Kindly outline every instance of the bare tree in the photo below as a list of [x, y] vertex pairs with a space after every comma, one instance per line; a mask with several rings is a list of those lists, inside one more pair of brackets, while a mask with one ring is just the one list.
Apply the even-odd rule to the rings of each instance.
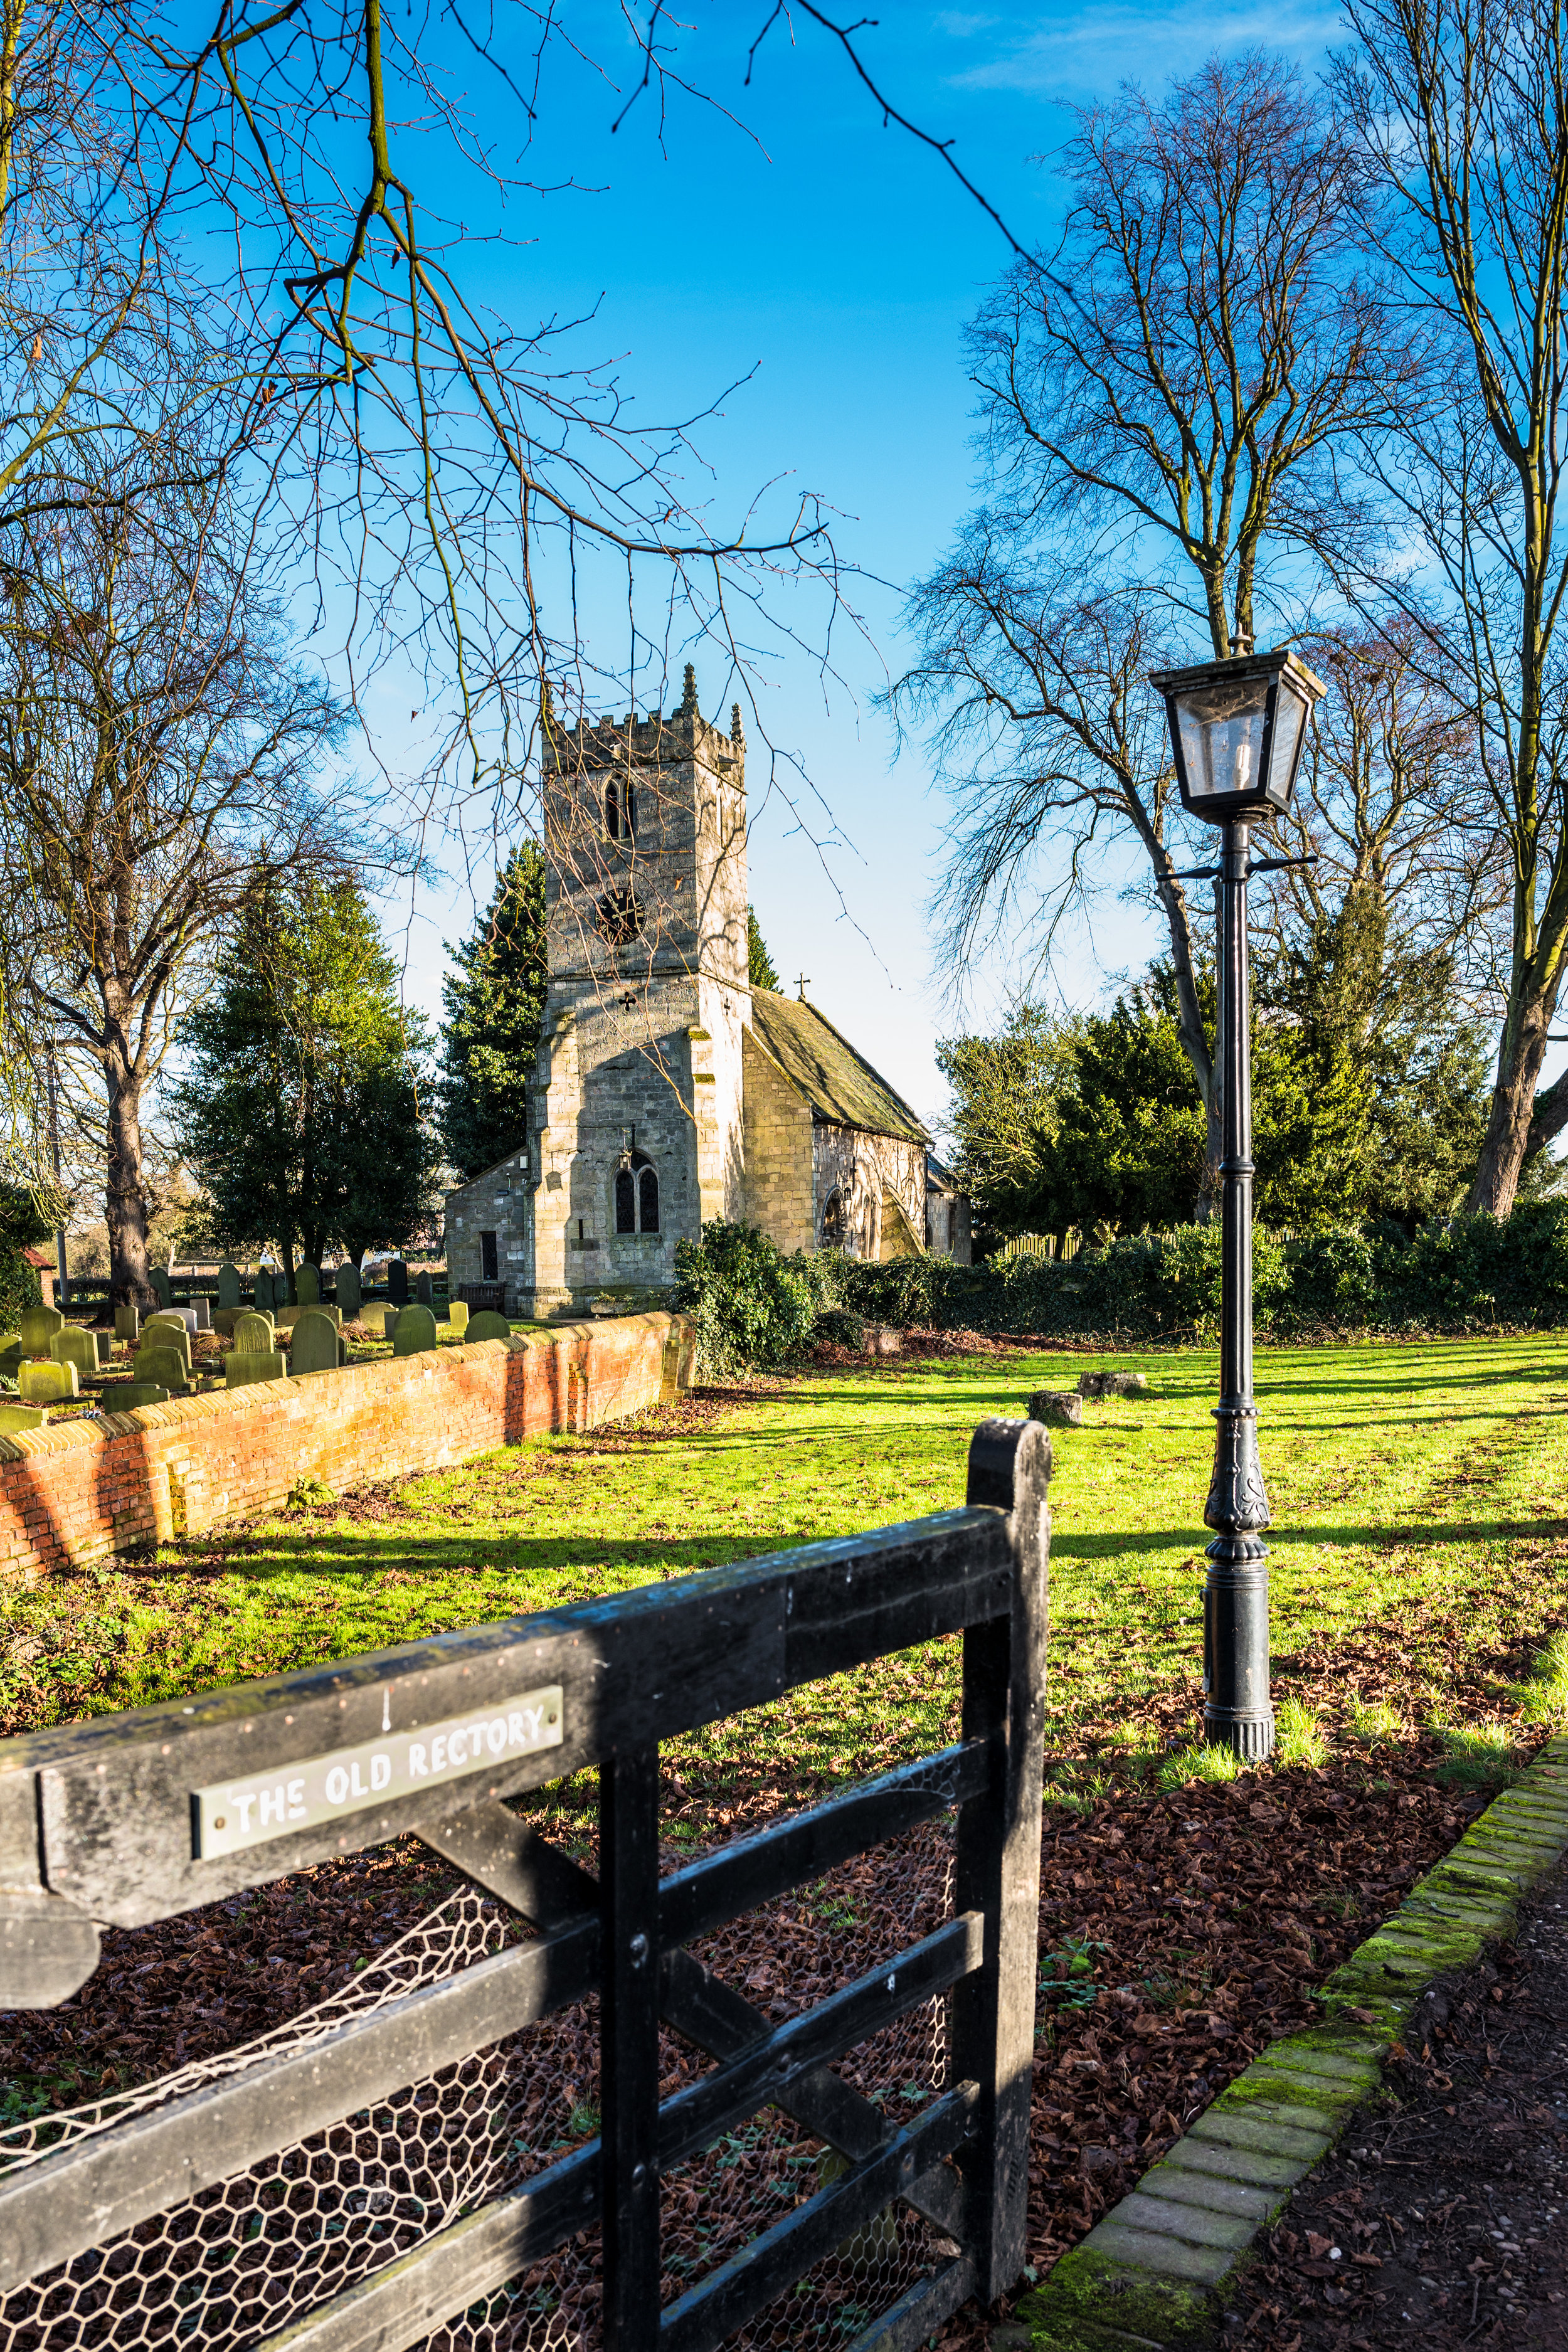
[[1381, 307], [1363, 274], [1356, 240], [1362, 165], [1341, 120], [1283, 59], [1260, 53], [1210, 64], [1154, 103], [1134, 89], [1081, 115], [1066, 163], [1073, 205], [1058, 251], [1016, 263], [972, 331], [986, 492], [950, 559], [918, 588], [910, 611], [925, 656], [895, 691], [906, 715], [935, 725], [954, 812], [949, 871], [939, 895], [949, 971], [961, 977], [988, 917], [1037, 891], [1041, 950], [1048, 953], [1057, 919], [1093, 879], [1105, 847], [1129, 842], [1148, 860], [1171, 940], [1183, 1038], [1208, 1117], [1207, 1205], [1220, 1151], [1216, 1075], [1194, 984], [1192, 922], [1170, 831], [1174, 804], [1162, 725], [1143, 679], [1193, 626], [1218, 658], [1252, 636], [1266, 590], [1278, 606], [1291, 585], [1285, 560], [1310, 541], [1330, 491], [1331, 454], [1343, 436], [1386, 415], [1387, 392], [1373, 362]]
[[342, 842], [343, 811], [324, 812], [310, 780], [340, 722], [330, 698], [290, 663], [281, 625], [237, 562], [221, 503], [168, 492], [129, 511], [100, 502], [73, 516], [35, 519], [0, 575], [0, 824], [10, 889], [26, 904], [35, 929], [25, 992], [36, 1045], [58, 1051], [64, 1069], [96, 1096], [115, 1302], [146, 1302], [148, 1197], [143, 1168], [145, 1101], [220, 932], [258, 884], [331, 852]]
[[1346, 13], [1361, 46], [1340, 64], [1339, 91], [1394, 204], [1368, 223], [1404, 277], [1415, 332], [1431, 320], [1444, 338], [1426, 404], [1409, 410], [1397, 442], [1367, 448], [1369, 474], [1422, 534], [1428, 561], [1414, 567], [1405, 601], [1426, 632], [1426, 667], [1474, 720], [1490, 802], [1485, 823], [1501, 837], [1510, 904], [1495, 1090], [1469, 1205], [1502, 1213], [1511, 1205], [1526, 1153], [1568, 1120], [1568, 1089], [1557, 1089], [1532, 1128], [1538, 1082], [1568, 954], [1568, 709], [1559, 632], [1568, 576], [1568, 551], [1559, 530], [1568, 364], [1568, 26], [1551, 0], [1349, 0]]

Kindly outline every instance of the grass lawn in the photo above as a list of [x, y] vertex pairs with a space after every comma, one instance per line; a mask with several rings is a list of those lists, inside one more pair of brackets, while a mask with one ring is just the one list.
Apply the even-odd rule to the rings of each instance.
[[[156, 1559], [74, 1573], [5, 1600], [0, 1727], [5, 1732], [154, 1700], [697, 1570], [709, 1565], [949, 1507], [962, 1500], [966, 1442], [977, 1421], [1109, 1359], [1016, 1352], [813, 1371], [761, 1392], [710, 1396], [581, 1438], [543, 1439], [447, 1471], [168, 1547]], [[1568, 1617], [1568, 1339], [1531, 1339], [1265, 1350], [1257, 1366], [1264, 1460], [1273, 1507], [1273, 1633], [1285, 1761], [1312, 1761], [1315, 1739], [1395, 1739], [1426, 1725], [1483, 1725], [1481, 1748], [1507, 1740], [1532, 1651]], [[1150, 1772], [1194, 1714], [1215, 1355], [1206, 1349], [1146, 1355], [1152, 1395], [1086, 1405], [1083, 1429], [1056, 1431], [1049, 1741], [1064, 1792]], [[677, 1768], [722, 1790], [743, 1769], [796, 1781], [878, 1769], [952, 1735], [958, 1655], [948, 1643], [813, 1688], [686, 1744]]]

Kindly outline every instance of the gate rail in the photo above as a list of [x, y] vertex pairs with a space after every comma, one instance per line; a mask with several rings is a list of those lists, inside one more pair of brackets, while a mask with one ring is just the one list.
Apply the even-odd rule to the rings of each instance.
[[[602, 2226], [604, 2341], [609, 2352], [709, 2352], [897, 2200], [923, 2216], [956, 2249], [857, 2339], [860, 2352], [903, 2352], [973, 2294], [989, 2303], [1023, 2271], [1038, 1895], [1050, 1445], [1038, 1423], [987, 1422], [974, 1434], [964, 1509], [249, 1685], [0, 1743], [0, 2008], [49, 2007], [69, 1997], [97, 1965], [99, 1921], [129, 1926], [170, 1916], [411, 1831], [540, 1933], [301, 2045], [0, 2173], [0, 2301], [156, 2215], [592, 1993], [600, 1995], [601, 2136], [253, 2345], [258, 2352], [403, 2352], [595, 2221]], [[963, 1634], [962, 1736], [957, 1743], [659, 1878], [658, 1743], [805, 1684], [955, 1632]], [[954, 1917], [897, 1958], [778, 2027], [685, 1948], [698, 1937], [905, 1830], [956, 1809]], [[660, 2310], [659, 2177], [742, 2118], [779, 2106], [844, 2160], [837, 2177]], [[900, 2129], [830, 2064], [891, 2021], [952, 1990], [952, 2086]], [[592, 1764], [600, 1772], [598, 1880], [518, 1819], [503, 1801]], [[660, 2101], [660, 2021], [712, 2059], [712, 2071]]]

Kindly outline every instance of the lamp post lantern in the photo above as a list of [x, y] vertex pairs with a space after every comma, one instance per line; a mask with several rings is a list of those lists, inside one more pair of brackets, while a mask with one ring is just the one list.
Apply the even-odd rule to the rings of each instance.
[[1152, 676], [1151, 684], [1164, 697], [1179, 791], [1187, 812], [1223, 828], [1217, 978], [1222, 1121], [1222, 1348], [1215, 1464], [1204, 1521], [1212, 1529], [1204, 1610], [1205, 1738], [1251, 1761], [1273, 1752], [1274, 1723], [1269, 1690], [1267, 1548], [1261, 1537], [1271, 1517], [1258, 1451], [1253, 1384], [1251, 1215], [1253, 1174], [1250, 1087], [1249, 983], [1247, 898], [1252, 822], [1288, 808], [1312, 708], [1324, 688], [1288, 649], [1254, 656], [1248, 648], [1237, 657]]

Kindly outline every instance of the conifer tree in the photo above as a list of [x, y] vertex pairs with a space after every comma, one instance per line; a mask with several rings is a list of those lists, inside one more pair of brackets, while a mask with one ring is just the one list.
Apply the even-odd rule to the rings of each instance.
[[748, 980], [752, 987], [779, 992], [782, 983], [772, 960], [752, 907], [749, 904], [747, 908], [748, 925]]
[[544, 860], [536, 844], [513, 851], [498, 875], [492, 898], [470, 938], [452, 952], [456, 971], [443, 982], [444, 1021], [441, 1029], [440, 1118], [445, 1150], [466, 1182], [522, 1146], [526, 1139], [526, 1096], [542, 1026], [547, 982]]

